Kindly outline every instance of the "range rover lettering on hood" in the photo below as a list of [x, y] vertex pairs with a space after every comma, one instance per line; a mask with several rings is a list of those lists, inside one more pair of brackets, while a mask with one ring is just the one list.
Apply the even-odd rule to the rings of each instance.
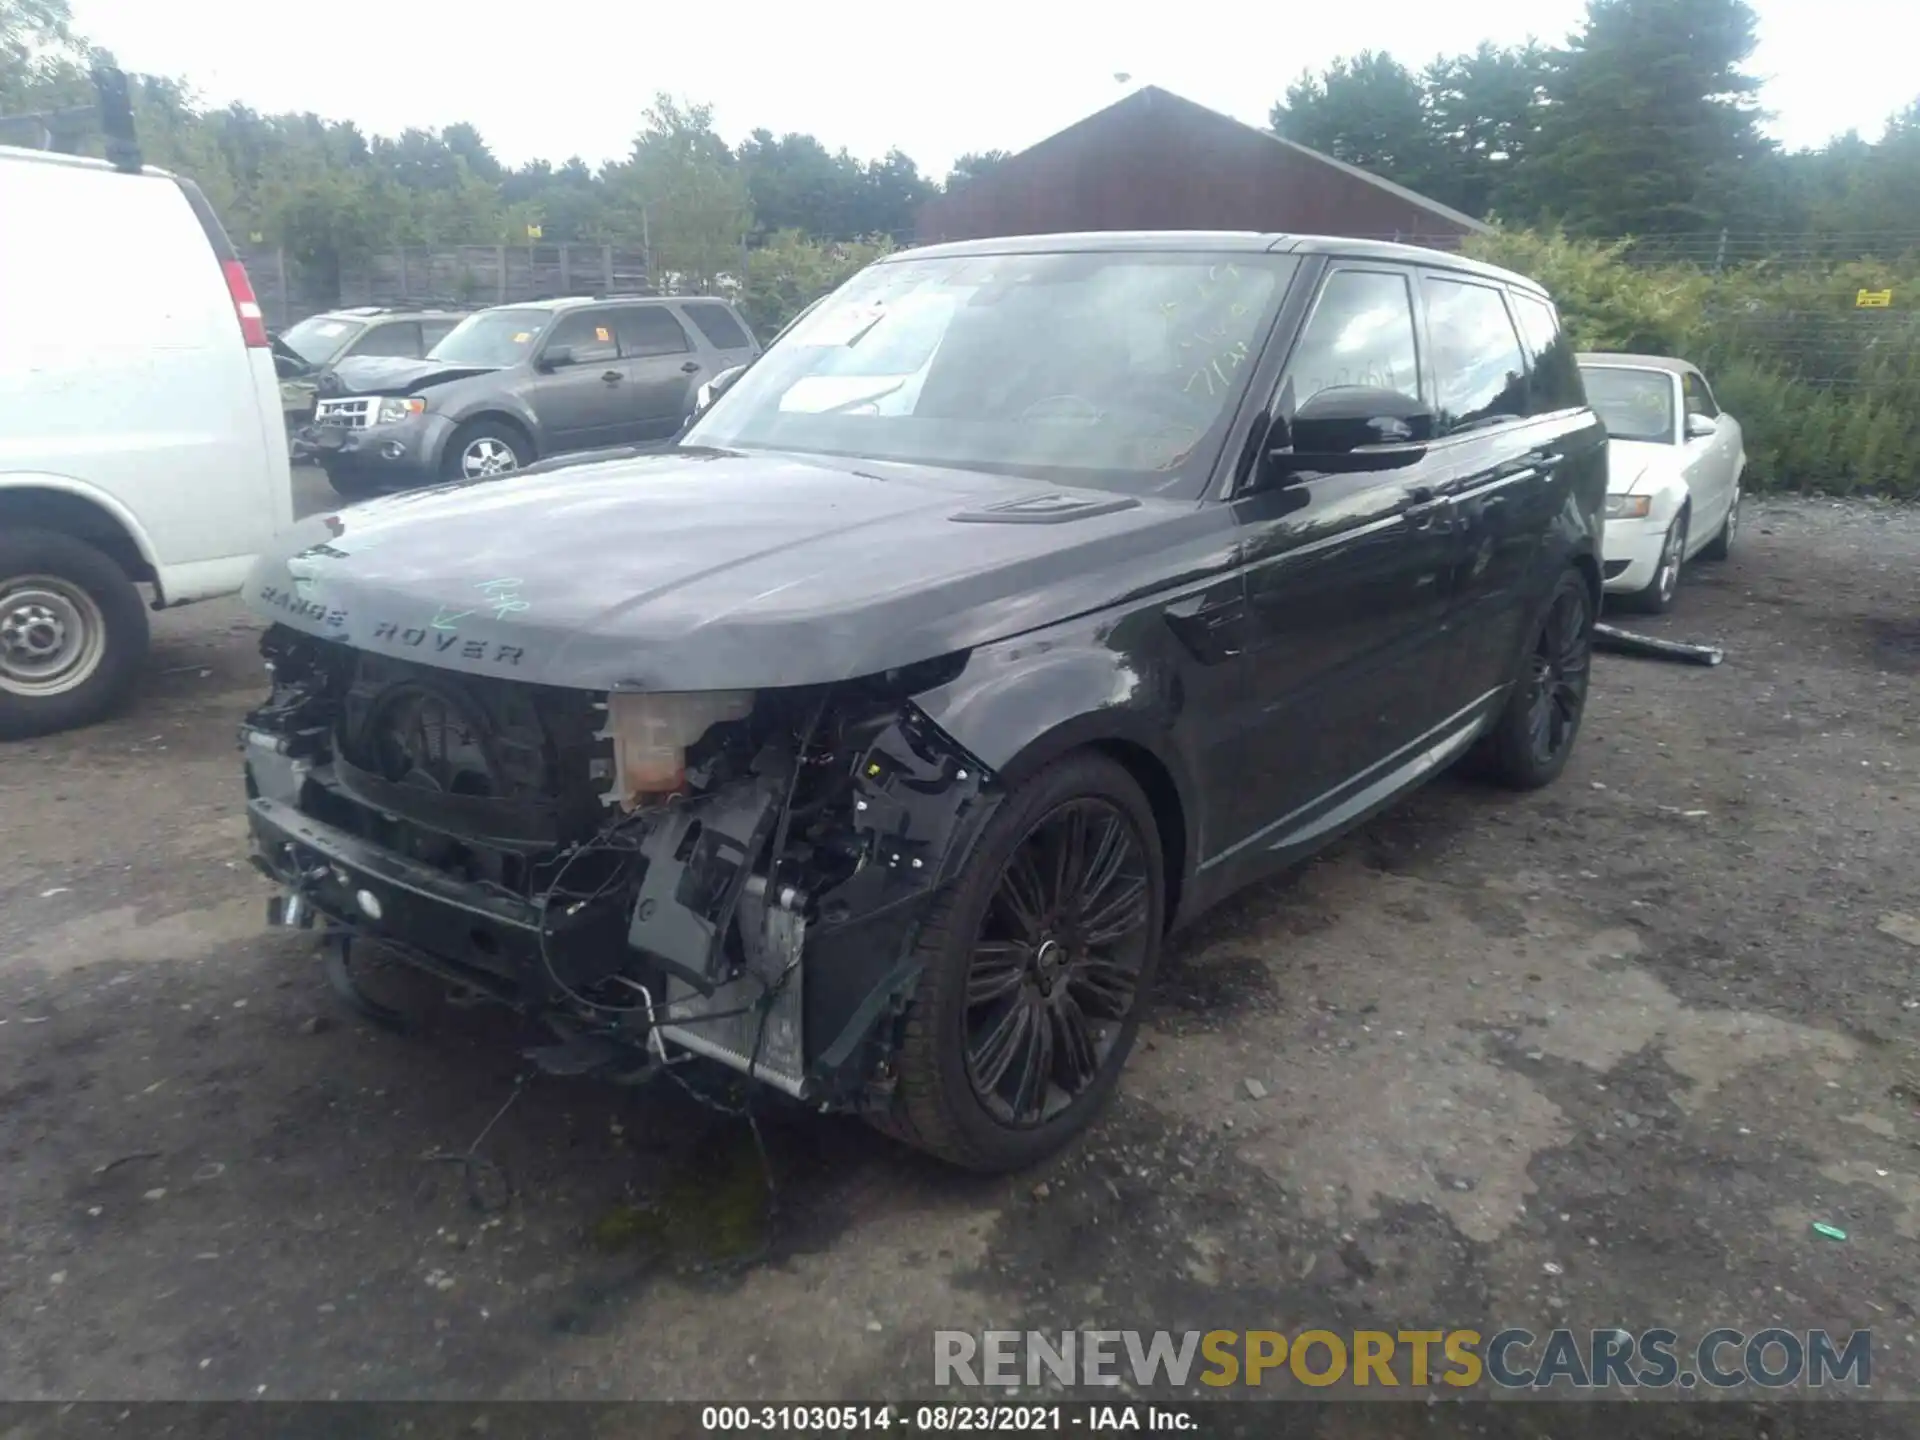
[[368, 650], [478, 674], [510, 671], [529, 681], [570, 687], [698, 690], [815, 684], [878, 673], [1090, 613], [1137, 595], [1154, 574], [1193, 579], [1195, 567], [1231, 565], [1225, 509], [970, 471], [784, 455], [675, 451], [609, 459], [370, 502], [298, 525], [257, 565], [246, 595], [263, 617]]

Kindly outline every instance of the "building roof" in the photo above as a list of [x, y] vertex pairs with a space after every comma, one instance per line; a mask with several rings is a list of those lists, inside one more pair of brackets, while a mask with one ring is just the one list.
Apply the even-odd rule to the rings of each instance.
[[[1471, 233], [1492, 233], [1489, 225], [1419, 193], [1346, 162], [1194, 102], [1157, 86], [1147, 85], [1066, 128], [1076, 130], [1123, 111], [1151, 107], [1182, 107], [1220, 125], [1231, 126], [1351, 177]], [[1055, 136], [1049, 136], [1035, 144], [1044, 145]], [[991, 181], [991, 172], [981, 180]]]

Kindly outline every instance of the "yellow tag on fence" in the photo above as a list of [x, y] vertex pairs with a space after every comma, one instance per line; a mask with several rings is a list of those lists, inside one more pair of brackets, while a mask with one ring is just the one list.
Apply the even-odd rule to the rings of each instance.
[[1855, 308], [1890, 308], [1893, 295], [1892, 288], [1878, 291], [1860, 290], [1856, 293]]

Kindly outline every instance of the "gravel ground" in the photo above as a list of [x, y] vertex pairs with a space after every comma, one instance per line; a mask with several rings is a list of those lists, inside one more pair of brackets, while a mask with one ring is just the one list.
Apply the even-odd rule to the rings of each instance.
[[933, 1328], [1477, 1328], [1873, 1328], [1875, 1392], [1912, 1396], [1920, 1369], [1920, 974], [1916, 802], [1920, 796], [1920, 511], [1851, 503], [1756, 503], [1733, 562], [1690, 570], [1677, 614], [1640, 629], [1727, 645], [1714, 671], [1603, 656], [1579, 753], [1556, 788], [1518, 799], [1445, 778], [1303, 870], [1234, 901], [1178, 944], [1118, 1105], [1093, 1139], [1040, 1172], [994, 1182], [956, 1176], [847, 1122], [778, 1113], [765, 1126], [776, 1207], [747, 1129], [678, 1095], [540, 1078], [514, 1097], [517, 1031], [389, 976], [423, 1018], [407, 1037], [370, 1030], [332, 1003], [309, 940], [264, 931], [264, 886], [245, 865], [234, 724], [261, 687], [250, 622], [224, 602], [159, 616], [147, 692], [125, 719], [0, 754], [0, 809], [15, 858], [0, 891], [0, 1398], [867, 1398], [927, 1392]]

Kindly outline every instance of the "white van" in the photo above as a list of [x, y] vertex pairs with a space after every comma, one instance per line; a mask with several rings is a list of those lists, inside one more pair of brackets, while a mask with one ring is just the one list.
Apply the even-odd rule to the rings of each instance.
[[139, 165], [0, 146], [0, 505], [0, 741], [65, 729], [100, 718], [128, 693], [141, 671], [148, 640], [146, 604], [156, 609], [236, 592], [258, 551], [292, 522], [291, 475], [277, 377], [263, 318], [243, 266], [205, 198], [190, 181]]

